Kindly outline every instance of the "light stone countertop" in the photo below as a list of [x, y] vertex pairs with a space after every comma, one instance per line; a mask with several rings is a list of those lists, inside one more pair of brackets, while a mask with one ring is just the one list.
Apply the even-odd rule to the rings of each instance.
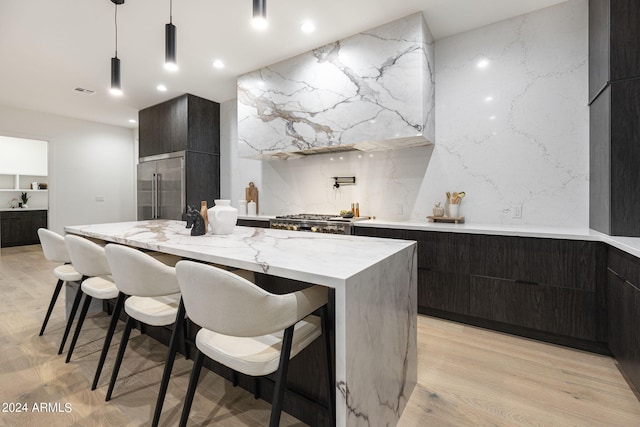
[[334, 288], [334, 308], [336, 399], [336, 425], [341, 427], [365, 425], [392, 426], [396, 425], [417, 382], [417, 244], [413, 241], [386, 239], [348, 235], [336, 235], [236, 226], [232, 234], [191, 236], [183, 221], [150, 220], [144, 221], [64, 227], [66, 232], [195, 259], [264, 273]]
[[35, 211], [48, 210], [48, 208], [46, 207], [30, 207], [28, 208], [0, 208], [0, 212], [12, 212], [31, 211]]
[[355, 222], [355, 227], [393, 228], [397, 229], [444, 232], [527, 237], [575, 240], [596, 241], [603, 242], [630, 254], [640, 258], [640, 238], [632, 237], [610, 236], [588, 228], [581, 228], [541, 226], [464, 223], [460, 224], [444, 223], [433, 223], [426, 221], [399, 221], [379, 219]]

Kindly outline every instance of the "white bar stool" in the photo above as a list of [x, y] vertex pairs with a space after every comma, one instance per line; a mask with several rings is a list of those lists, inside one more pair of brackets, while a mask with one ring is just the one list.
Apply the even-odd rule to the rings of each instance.
[[[278, 427], [286, 385], [289, 360], [324, 333], [328, 372], [329, 417], [332, 425], [335, 421], [333, 376], [328, 334], [327, 287], [313, 286], [303, 290], [283, 295], [272, 294], [233, 273], [208, 265], [187, 261], [181, 261], [176, 264], [176, 272], [187, 314], [191, 321], [203, 328], [196, 335], [196, 354], [179, 426], [186, 426], [204, 356], [208, 357], [234, 370], [252, 376], [263, 376], [277, 372], [269, 427]], [[310, 314], [322, 306], [322, 320], [317, 316]]]
[[71, 259], [68, 252], [64, 241], [64, 237], [52, 231], [45, 228], [38, 228], [38, 235], [45, 258], [50, 261], [64, 263], [64, 264], [54, 268], [53, 273], [58, 280], [39, 334], [42, 337], [60, 292], [63, 284], [67, 282], [78, 282], [82, 280], [82, 275], [76, 271], [71, 263]]
[[[113, 299], [119, 296], [119, 292], [110, 275], [111, 273], [105, 254], [103, 247], [85, 238], [74, 235], [65, 235], [65, 242], [73, 264], [77, 271], [85, 277], [74, 302], [77, 309], [81, 295], [85, 295], [84, 303], [81, 311], [65, 362], [68, 363], [71, 358], [91, 302], [94, 298], [104, 300], [109, 299]], [[71, 317], [67, 326], [69, 327], [73, 319]]]
[[[142, 323], [152, 326], [167, 326], [176, 323], [176, 327], [183, 325], [185, 321], [179, 322], [175, 321], [180, 315], [184, 321], [184, 308], [180, 309], [180, 291], [175, 272], [175, 268], [167, 265], [150, 255], [133, 248], [115, 244], [109, 244], [104, 248], [111, 270], [113, 279], [120, 292], [129, 296], [126, 300], [124, 305], [128, 318], [121, 340], [105, 400], [109, 401], [111, 397], [126, 348], [130, 334], [136, 320]], [[104, 346], [102, 352], [108, 351], [108, 346]], [[96, 371], [96, 380], [99, 376], [99, 371]], [[174, 341], [170, 346], [177, 346]]]

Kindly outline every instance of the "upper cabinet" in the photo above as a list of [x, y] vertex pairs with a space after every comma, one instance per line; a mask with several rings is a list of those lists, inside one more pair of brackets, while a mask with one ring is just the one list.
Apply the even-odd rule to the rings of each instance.
[[139, 156], [143, 157], [180, 151], [193, 151], [211, 154], [219, 154], [220, 140], [220, 109], [219, 104], [190, 94], [186, 94], [157, 105], [139, 111]]
[[592, 101], [604, 88], [608, 84], [612, 82], [640, 77], [640, 43], [638, 43], [638, 22], [640, 22], [640, 3], [636, 0], [589, 0], [589, 54], [590, 68], [589, 81], [589, 100]]
[[238, 77], [238, 135], [240, 156], [252, 158], [285, 158], [318, 153], [355, 149], [369, 151], [429, 144], [434, 142], [435, 131], [434, 108], [434, 40], [420, 12], [396, 21], [321, 47], [289, 59]]
[[48, 144], [46, 141], [0, 136], [0, 174], [15, 175], [44, 176], [48, 176]]

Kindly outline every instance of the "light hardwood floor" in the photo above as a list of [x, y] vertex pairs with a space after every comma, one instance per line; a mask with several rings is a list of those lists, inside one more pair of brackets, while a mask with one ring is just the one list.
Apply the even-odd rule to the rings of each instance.
[[[406, 426], [640, 426], [640, 403], [619, 372], [613, 359], [419, 315], [418, 324], [418, 382], [399, 425]], [[27, 413], [0, 412], [0, 426], [148, 426], [154, 406], [165, 355], [165, 347], [134, 331], [111, 402], [103, 401], [122, 325], [118, 329], [98, 390], [89, 390], [109, 318], [103, 314], [93, 316], [86, 322], [72, 361], [65, 365], [63, 356], [56, 355], [64, 325], [62, 301], [58, 303], [44, 336], [39, 338], [38, 332], [54, 286], [51, 269], [56, 265], [45, 261], [38, 245], [1, 249], [0, 257], [0, 402], [6, 410], [11, 403], [27, 403]], [[231, 385], [213, 373], [203, 371], [191, 414], [190, 425], [255, 426], [267, 424], [270, 405]], [[162, 426], [177, 425], [192, 362], [179, 358], [176, 362], [161, 421]], [[283, 413], [282, 426], [301, 426], [305, 424]], [[34, 412], [33, 404], [48, 403], [50, 412]]]

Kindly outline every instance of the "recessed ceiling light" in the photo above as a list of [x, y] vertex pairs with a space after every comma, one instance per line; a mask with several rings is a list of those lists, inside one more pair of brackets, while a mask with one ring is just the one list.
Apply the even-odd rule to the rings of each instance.
[[214, 60], [213, 65], [214, 68], [220, 69], [224, 68], [225, 65], [224, 65], [223, 61], [219, 60]]
[[486, 102], [490, 102], [493, 101], [494, 98], [491, 96], [487, 96], [485, 99]]
[[494, 120], [497, 118], [495, 117], [497, 116], [493, 115], [489, 117], [489, 120]]
[[134, 119], [129, 119], [129, 123], [130, 123], [134, 124], [138, 122]]
[[485, 59], [482, 59], [478, 61], [476, 65], [478, 68], [483, 69], [489, 66], [489, 60]]
[[157, 90], [163, 92], [167, 91], [167, 87], [164, 85], [160, 84], [156, 86]]
[[304, 21], [300, 26], [301, 31], [305, 32], [306, 33], [310, 33], [314, 31], [315, 31], [316, 28], [313, 22], [309, 21]]

